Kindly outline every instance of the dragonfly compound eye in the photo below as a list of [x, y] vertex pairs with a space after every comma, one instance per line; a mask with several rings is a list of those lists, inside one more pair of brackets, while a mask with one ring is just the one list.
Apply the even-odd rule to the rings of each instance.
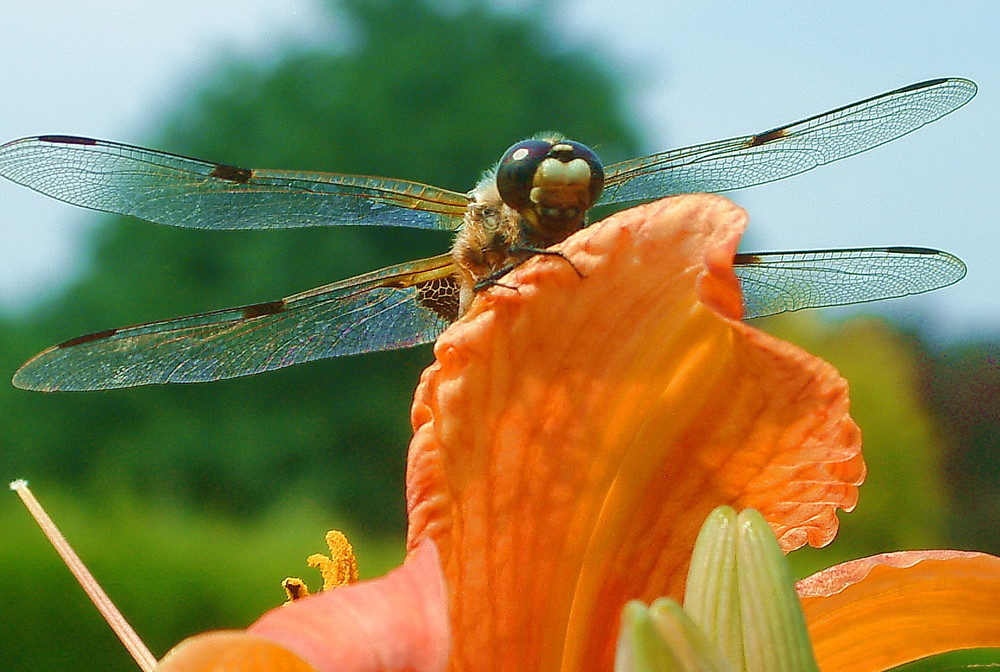
[[497, 186], [501, 197], [507, 205], [532, 220], [580, 220], [600, 195], [604, 181], [603, 166], [594, 152], [584, 145], [568, 140], [529, 139], [518, 143], [509, 148], [500, 161], [497, 171]]

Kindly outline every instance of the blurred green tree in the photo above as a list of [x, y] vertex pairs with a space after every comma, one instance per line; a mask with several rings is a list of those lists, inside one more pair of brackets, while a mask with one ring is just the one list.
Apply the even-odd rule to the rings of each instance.
[[980, 550], [1000, 555], [1000, 346], [996, 341], [983, 341], [954, 344], [935, 350], [925, 363], [925, 391], [933, 402], [946, 439], [943, 461], [955, 513], [950, 520], [950, 531], [955, 547]]
[[[323, 48], [291, 48], [273, 63], [237, 60], [224, 64], [193, 96], [168, 113], [164, 131], [149, 146], [239, 165], [371, 174], [408, 178], [464, 191], [516, 140], [553, 127], [597, 148], [608, 163], [636, 152], [636, 135], [626, 119], [619, 77], [588, 47], [556, 38], [543, 8], [510, 14], [473, 0], [447, 5], [416, 0], [342, 0], [329, 7], [347, 27]], [[242, 515], [258, 511], [279, 497], [306, 494], [375, 530], [401, 530], [404, 523], [402, 487], [410, 397], [421, 370], [432, 360], [429, 347], [332, 360], [255, 377], [205, 385], [171, 386], [101, 393], [42, 395], [2, 388], [0, 402], [10, 417], [31, 418], [30, 422], [9, 423], [0, 441], [14, 471], [87, 487], [107, 483], [154, 498], [182, 498], [204, 509]], [[45, 344], [103, 328], [276, 298], [403, 260], [439, 253], [449, 246], [448, 236], [432, 232], [351, 227], [259, 232], [214, 232], [177, 229], [110, 217], [93, 237], [90, 264], [84, 276], [10, 333], [4, 363], [8, 372]]]

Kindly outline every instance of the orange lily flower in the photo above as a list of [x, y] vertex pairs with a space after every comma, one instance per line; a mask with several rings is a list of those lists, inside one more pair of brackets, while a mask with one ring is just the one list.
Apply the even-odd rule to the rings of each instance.
[[[760, 510], [785, 550], [828, 543], [837, 532], [836, 508], [853, 509], [865, 471], [858, 428], [848, 415], [847, 384], [829, 364], [741, 322], [742, 301], [731, 262], [747, 219], [743, 210], [719, 196], [695, 195], [667, 199], [628, 210], [575, 234], [557, 248], [563, 256], [536, 256], [477, 297], [469, 313], [440, 337], [435, 347], [436, 361], [423, 375], [414, 400], [407, 480], [410, 556], [403, 567], [379, 582], [364, 582], [305, 599], [266, 615], [243, 634], [201, 635], [182, 644], [160, 666], [166, 672], [208, 670], [219, 648], [281, 644], [289, 666], [265, 669], [368, 670], [553, 670], [612, 669], [621, 609], [629, 600], [681, 595], [690, 553], [704, 518], [720, 504]], [[352, 645], [371, 645], [366, 653], [343, 654]]]

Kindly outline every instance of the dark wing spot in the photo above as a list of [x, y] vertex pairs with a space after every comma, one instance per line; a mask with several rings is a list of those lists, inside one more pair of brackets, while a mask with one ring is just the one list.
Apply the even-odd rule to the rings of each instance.
[[918, 247], [898, 246], [894, 246], [890, 247], [884, 248], [887, 252], [913, 254], [938, 255], [942, 253], [939, 251], [934, 249]]
[[282, 300], [277, 300], [269, 302], [249, 305], [242, 308], [242, 319], [248, 319], [283, 312], [286, 308], [286, 303]]
[[66, 348], [104, 339], [112, 336], [118, 332], [118, 329], [109, 329], [102, 331], [93, 333], [73, 338], [59, 344], [54, 347], [61, 348]]
[[225, 164], [216, 164], [209, 176], [233, 182], [244, 184], [248, 183], [252, 177], [253, 171], [248, 169], [238, 167]]
[[770, 131], [753, 136], [747, 145], [751, 147], [762, 145], [786, 137], [787, 132], [787, 128], [778, 128]]
[[932, 87], [947, 81], [947, 78], [939, 78], [935, 79], [916, 83], [899, 88], [891, 93], [900, 93]]
[[47, 135], [43, 136], [39, 136], [38, 140], [43, 142], [86, 145], [96, 145], [97, 141], [93, 139], [73, 136], [55, 135]]
[[431, 310], [445, 320], [452, 323], [458, 318], [459, 304], [459, 290], [457, 282], [454, 276], [446, 276], [416, 285], [417, 291], [417, 300], [418, 304]]
[[741, 253], [735, 255], [734, 261], [734, 265], [750, 265], [757, 264], [761, 261], [759, 255], [752, 253]]

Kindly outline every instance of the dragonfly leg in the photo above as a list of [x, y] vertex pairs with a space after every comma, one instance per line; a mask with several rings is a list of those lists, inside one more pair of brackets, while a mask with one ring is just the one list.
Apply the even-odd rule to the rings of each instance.
[[513, 256], [523, 257], [519, 261], [504, 266], [476, 282], [473, 289], [478, 292], [493, 286], [498, 286], [517, 291], [516, 287], [500, 283], [500, 279], [535, 255], [553, 256], [564, 260], [574, 271], [580, 279], [585, 279], [585, 275], [561, 252], [544, 248], [537, 248], [525, 246], [520, 246], [511, 250]]
[[476, 282], [473, 288], [474, 292], [479, 292], [494, 286], [501, 287], [518, 293], [518, 287], [502, 283], [498, 280], [515, 268], [515, 265], [511, 265], [503, 268]]
[[545, 248], [538, 248], [526, 246], [513, 249], [513, 252], [526, 252], [535, 255], [541, 255], [553, 257], [557, 257], [565, 261], [573, 270], [581, 280], [587, 278], [562, 252]]

